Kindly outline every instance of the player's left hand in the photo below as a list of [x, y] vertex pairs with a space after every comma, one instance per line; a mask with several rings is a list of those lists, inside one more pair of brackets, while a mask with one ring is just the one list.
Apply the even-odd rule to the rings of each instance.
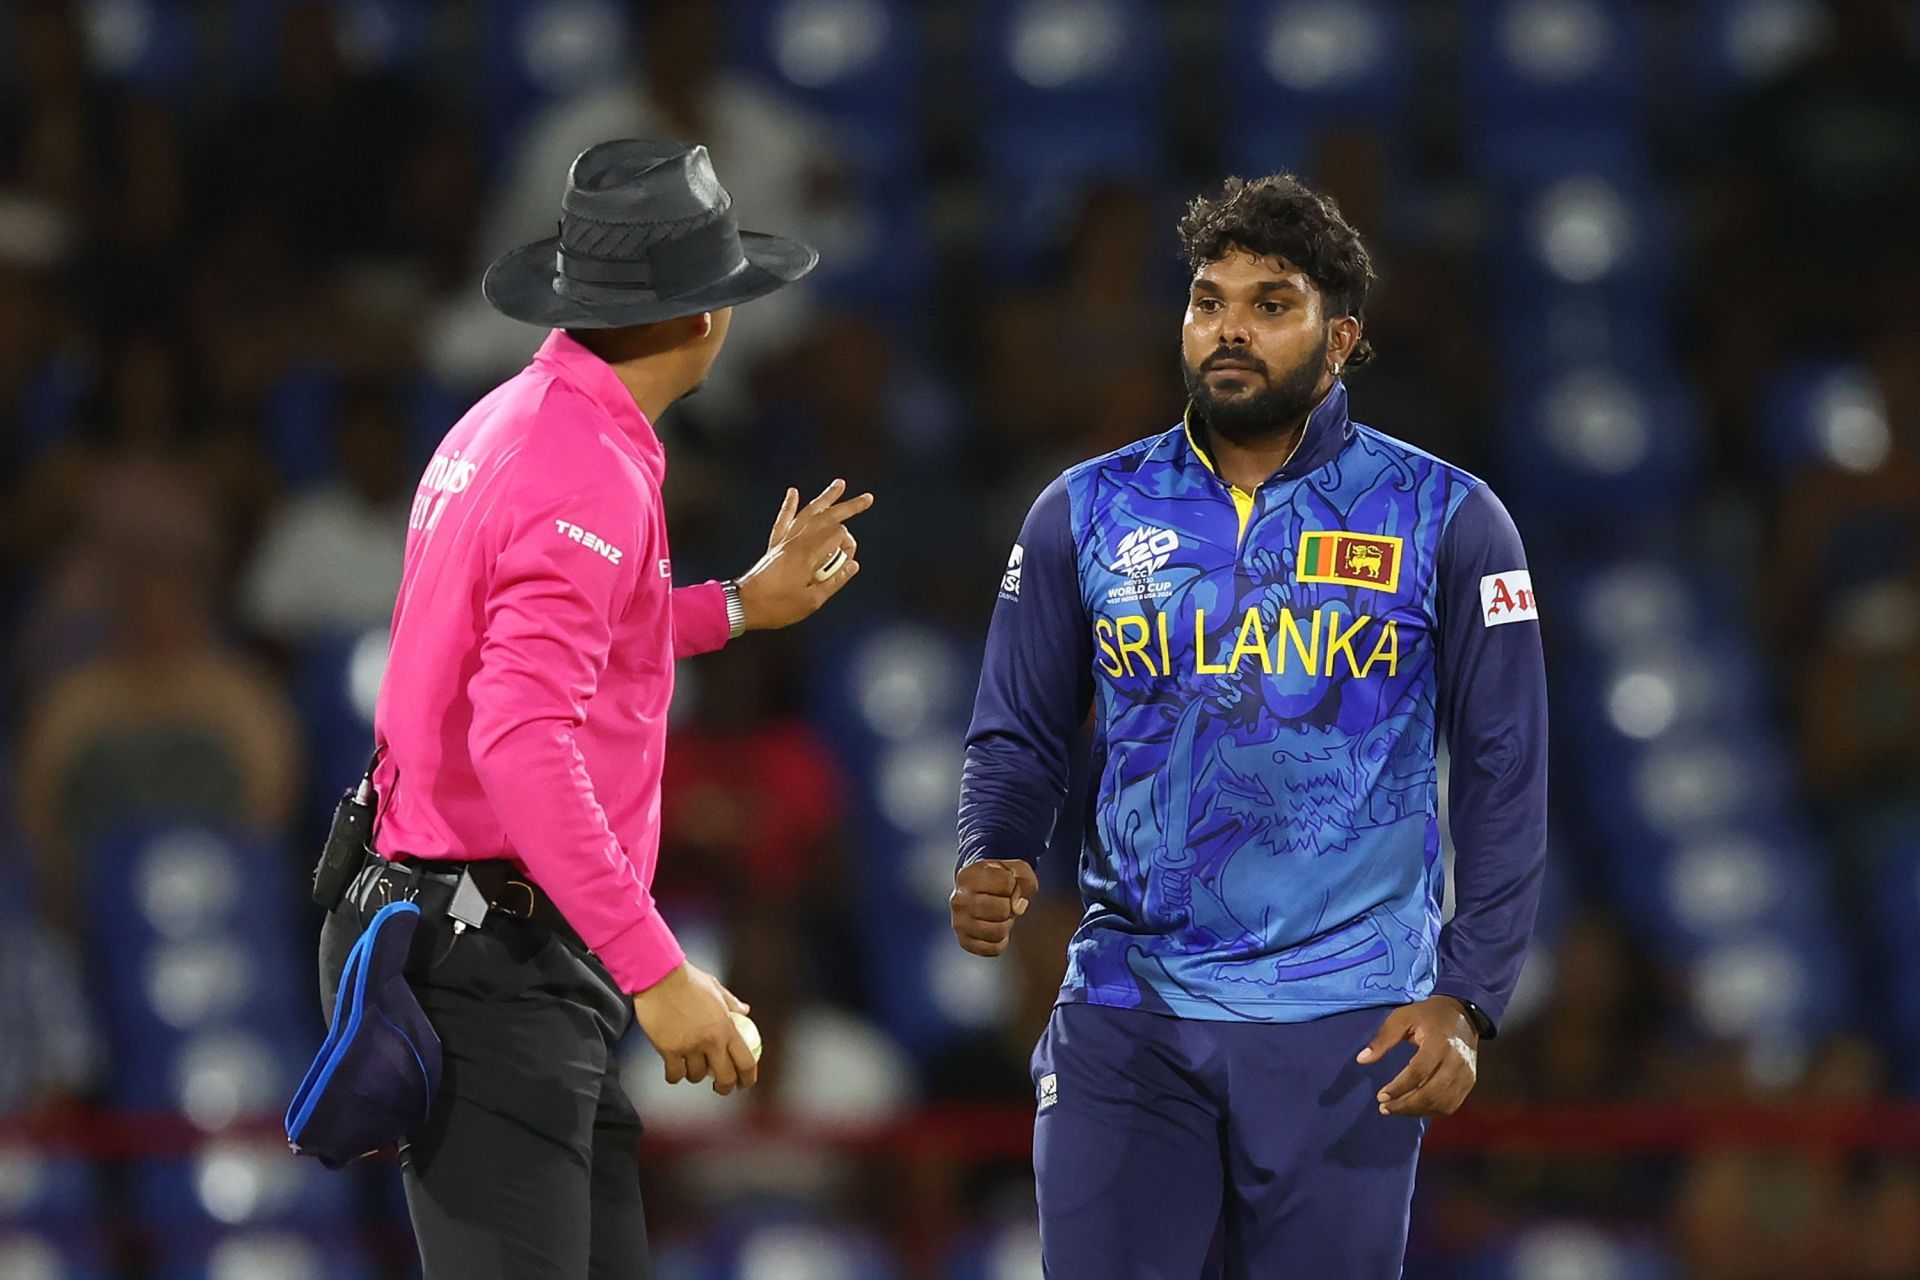
[[[810, 616], [858, 574], [857, 543], [845, 522], [871, 507], [874, 499], [871, 493], [836, 502], [847, 488], [844, 480], [836, 480], [814, 500], [802, 508], [797, 490], [789, 489], [771, 531], [766, 555], [737, 580], [747, 630], [780, 629]], [[822, 579], [815, 572], [835, 563], [834, 572]]]
[[1450, 996], [1435, 996], [1393, 1010], [1356, 1060], [1363, 1065], [1377, 1061], [1396, 1044], [1409, 1040], [1416, 1045], [1416, 1054], [1398, 1074], [1381, 1089], [1376, 1098], [1382, 1115], [1409, 1116], [1449, 1115], [1458, 1110], [1476, 1083], [1479, 1036], [1462, 1003]]

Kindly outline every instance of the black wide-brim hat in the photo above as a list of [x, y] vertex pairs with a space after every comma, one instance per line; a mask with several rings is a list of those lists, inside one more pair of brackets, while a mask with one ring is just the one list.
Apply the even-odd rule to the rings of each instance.
[[417, 903], [406, 901], [387, 904], [373, 917], [351, 951], [338, 988], [329, 1035], [287, 1109], [284, 1128], [292, 1149], [337, 1169], [368, 1153], [394, 1144], [426, 1121], [444, 1069], [441, 1044], [403, 973], [421, 915]]
[[494, 308], [513, 319], [550, 328], [597, 329], [649, 324], [733, 306], [762, 297], [805, 276], [819, 262], [816, 250], [791, 238], [738, 229], [729, 193], [720, 185], [705, 146], [636, 138], [596, 144], [580, 154], [570, 167], [558, 235], [510, 251], [488, 267], [482, 292]]

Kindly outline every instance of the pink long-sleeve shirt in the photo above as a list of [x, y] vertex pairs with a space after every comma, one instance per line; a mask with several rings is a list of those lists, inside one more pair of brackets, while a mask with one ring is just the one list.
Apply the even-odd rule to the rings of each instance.
[[611, 368], [562, 332], [554, 331], [527, 368], [479, 401], [445, 436], [417, 489], [393, 625], [390, 659], [376, 708], [375, 736], [384, 751], [375, 778], [383, 801], [373, 844], [382, 855], [428, 859], [511, 859], [520, 864], [628, 992], [650, 987], [685, 958], [650, 894], [660, 835], [660, 787], [675, 658], [719, 649], [729, 636], [724, 597], [718, 582], [674, 590], [661, 494], [666, 459], [659, 439]]

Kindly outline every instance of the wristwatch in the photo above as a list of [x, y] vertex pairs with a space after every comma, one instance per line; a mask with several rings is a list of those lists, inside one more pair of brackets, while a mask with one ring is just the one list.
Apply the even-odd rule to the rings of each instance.
[[1449, 996], [1463, 1007], [1478, 1036], [1482, 1039], [1492, 1038], [1496, 1033], [1496, 1028], [1491, 1018], [1476, 1004], [1460, 996]]
[[730, 579], [721, 582], [729, 628], [729, 639], [737, 639], [746, 632], [746, 616], [738, 582]]

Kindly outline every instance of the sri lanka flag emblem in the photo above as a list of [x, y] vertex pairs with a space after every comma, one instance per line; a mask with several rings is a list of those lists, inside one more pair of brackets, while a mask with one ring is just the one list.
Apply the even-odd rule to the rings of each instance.
[[1343, 531], [1310, 531], [1303, 534], [1298, 561], [1296, 579], [1304, 583], [1328, 583], [1391, 591], [1396, 590], [1403, 552], [1403, 539], [1394, 536], [1357, 534]]

